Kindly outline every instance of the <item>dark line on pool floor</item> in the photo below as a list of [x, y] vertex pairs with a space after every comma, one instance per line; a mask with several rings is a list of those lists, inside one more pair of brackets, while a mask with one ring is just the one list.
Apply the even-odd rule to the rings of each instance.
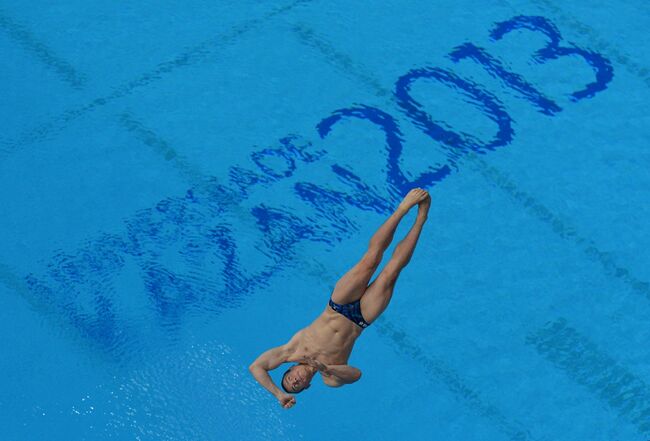
[[314, 30], [303, 24], [297, 24], [292, 27], [292, 31], [298, 35], [300, 41], [306, 45], [316, 49], [330, 62], [329, 64], [338, 69], [351, 78], [370, 88], [376, 96], [386, 98], [392, 105], [394, 103], [390, 89], [383, 87], [380, 81], [360, 63], [354, 61], [347, 55], [338, 50], [329, 42], [322, 37], [316, 34]]
[[100, 364], [110, 360], [110, 356], [90, 339], [72, 327], [65, 317], [61, 316], [60, 307], [55, 304], [34, 294], [27, 285], [24, 279], [16, 274], [12, 268], [4, 263], [0, 262], [0, 283], [4, 284], [6, 288], [17, 293], [21, 298], [27, 302], [29, 309], [40, 317], [54, 329], [61, 332], [55, 336], [58, 338], [68, 339], [77, 347], [84, 348], [84, 354], [93, 359]]
[[184, 156], [179, 154], [168, 142], [150, 129], [146, 127], [139, 121], [135, 119], [131, 113], [125, 112], [119, 116], [119, 122], [124, 127], [138, 140], [151, 148], [156, 153], [172, 164], [188, 182], [194, 186], [204, 185], [206, 184], [204, 180], [206, 175], [196, 166], [188, 161]]
[[29, 53], [39, 60], [46, 66], [55, 72], [64, 81], [75, 89], [82, 89], [87, 81], [85, 75], [79, 74], [71, 64], [57, 56], [52, 49], [49, 48], [22, 25], [18, 24], [0, 8], [0, 29], [4, 29], [13, 40], [23, 47], [25, 51]]
[[378, 332], [388, 338], [397, 352], [408, 356], [419, 363], [431, 377], [443, 383], [450, 391], [464, 400], [468, 406], [497, 426], [499, 430], [505, 434], [511, 439], [517, 441], [532, 440], [536, 439], [523, 424], [515, 420], [511, 421], [495, 406], [484, 400], [477, 391], [471, 389], [455, 371], [446, 365], [443, 359], [425, 353], [403, 330], [399, 329], [382, 314], [372, 325], [377, 325]]
[[594, 241], [578, 234], [575, 228], [567, 221], [565, 217], [554, 213], [535, 198], [519, 188], [505, 173], [490, 165], [471, 151], [470, 156], [474, 156], [472, 165], [492, 184], [504, 191], [522, 206], [537, 219], [549, 225], [554, 232], [564, 239], [570, 240], [584, 252], [590, 260], [600, 263], [606, 274], [620, 280], [626, 284], [633, 290], [643, 295], [650, 301], [650, 284], [637, 278], [627, 269], [617, 264], [611, 254], [600, 250]]
[[231, 28], [229, 32], [207, 40], [176, 56], [172, 60], [160, 63], [155, 69], [144, 73], [134, 79], [115, 88], [113, 92], [103, 97], [97, 98], [82, 106], [68, 110], [35, 128], [24, 133], [16, 140], [12, 142], [5, 142], [0, 152], [0, 161], [16, 151], [32, 143], [39, 141], [47, 135], [65, 128], [68, 123], [97, 108], [105, 105], [119, 98], [130, 95], [134, 90], [148, 85], [158, 80], [167, 74], [181, 68], [194, 65], [202, 61], [219, 50], [236, 42], [238, 38], [273, 17], [286, 12], [301, 4], [310, 2], [313, 0], [296, 0], [285, 6], [273, 9], [260, 18], [246, 21]]
[[[161, 136], [135, 118], [131, 113], [125, 112], [119, 116], [119, 123], [138, 140], [149, 147], [157, 154], [162, 156], [171, 166], [177, 170], [180, 174], [193, 188], [197, 188], [209, 193], [211, 189], [221, 186], [225, 187], [216, 176], [212, 176], [205, 173], [197, 166], [189, 161], [185, 156], [180, 154]], [[254, 224], [254, 220], [249, 211], [240, 205], [241, 200], [228, 193], [225, 192], [220, 195], [220, 201], [224, 206], [228, 206], [233, 214], [237, 215], [240, 222], [244, 224]]]
[[526, 338], [527, 344], [534, 346], [539, 354], [551, 362], [557, 368], [565, 372], [572, 380], [586, 388], [615, 411], [634, 425], [641, 434], [650, 435], [650, 390], [643, 380], [622, 366], [617, 361], [601, 350], [585, 336], [569, 326], [566, 319], [560, 318], [552, 322], [548, 322], [544, 327], [528, 334]]

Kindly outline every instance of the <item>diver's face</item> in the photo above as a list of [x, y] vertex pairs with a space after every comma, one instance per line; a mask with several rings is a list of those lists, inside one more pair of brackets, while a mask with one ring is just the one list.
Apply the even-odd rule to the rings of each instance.
[[285, 378], [285, 385], [287, 389], [294, 392], [298, 392], [309, 387], [312, 376], [309, 370], [305, 366], [301, 365], [293, 366]]

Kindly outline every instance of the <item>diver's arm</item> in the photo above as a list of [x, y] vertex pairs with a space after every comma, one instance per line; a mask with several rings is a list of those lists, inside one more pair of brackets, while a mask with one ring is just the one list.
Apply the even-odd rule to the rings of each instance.
[[327, 373], [334, 376], [338, 379], [343, 383], [348, 384], [353, 383], [359, 380], [361, 376], [361, 372], [358, 368], [347, 365], [327, 365]]
[[361, 376], [361, 371], [357, 368], [347, 365], [327, 365], [311, 357], [302, 357], [299, 361], [307, 364], [319, 370], [325, 377], [333, 376], [344, 384], [349, 384], [358, 381]]
[[266, 389], [278, 399], [283, 393], [274, 383], [267, 371], [260, 367], [251, 366], [249, 369], [251, 373], [258, 382]]
[[273, 370], [285, 362], [289, 355], [289, 352], [286, 345], [273, 348], [265, 352], [261, 355], [249, 366], [249, 370], [256, 380], [266, 389], [277, 398], [285, 394], [284, 393], [276, 386], [267, 371]]

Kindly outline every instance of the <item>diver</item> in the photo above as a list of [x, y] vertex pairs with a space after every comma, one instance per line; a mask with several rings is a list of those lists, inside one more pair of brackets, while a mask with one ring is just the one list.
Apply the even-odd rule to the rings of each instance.
[[[298, 331], [286, 344], [270, 349], [259, 356], [249, 367], [249, 371], [259, 383], [276, 397], [283, 408], [290, 408], [296, 404], [295, 394], [309, 388], [313, 377], [319, 371], [325, 384], [332, 387], [338, 387], [358, 381], [361, 376], [361, 370], [346, 364], [356, 340], [360, 335], [387, 307], [391, 299], [396, 281], [402, 269], [409, 263], [429, 211], [431, 198], [426, 190], [416, 188], [409, 191], [397, 208], [372, 236], [367, 250], [359, 262], [337, 281], [325, 310], [307, 327]], [[411, 208], [417, 204], [418, 211], [414, 224], [402, 241], [398, 243], [390, 259], [375, 280], [367, 285], [382, 260], [383, 254], [390, 244], [399, 223]], [[268, 372], [286, 362], [296, 363], [285, 372], [281, 381], [282, 391], [274, 384]]]

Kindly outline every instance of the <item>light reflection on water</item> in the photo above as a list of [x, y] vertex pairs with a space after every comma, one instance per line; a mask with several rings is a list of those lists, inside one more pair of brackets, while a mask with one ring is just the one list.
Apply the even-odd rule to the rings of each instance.
[[115, 383], [98, 385], [95, 390], [80, 398], [70, 411], [75, 417], [87, 419], [86, 426], [94, 439], [180, 440], [241, 440], [252, 439], [275, 440], [279, 439], [288, 440], [301, 439], [294, 426], [284, 418], [280, 407], [269, 406], [268, 393], [253, 382], [244, 377], [249, 372], [233, 357], [231, 348], [225, 344], [193, 344], [186, 351], [160, 354], [151, 357], [148, 362], [121, 377], [115, 377]]

